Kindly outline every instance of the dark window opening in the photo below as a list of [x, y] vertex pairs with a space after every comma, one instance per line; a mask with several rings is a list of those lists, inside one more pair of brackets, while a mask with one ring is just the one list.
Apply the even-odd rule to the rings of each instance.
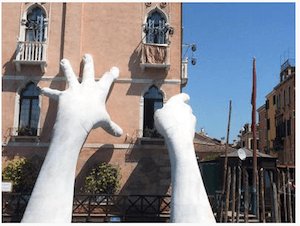
[[155, 128], [154, 123], [154, 112], [158, 109], [162, 108], [163, 106], [163, 96], [162, 94], [156, 86], [151, 86], [144, 96], [144, 117], [143, 132], [143, 136], [146, 137], [161, 137], [161, 136], [157, 131]]
[[[252, 151], [254, 147], [253, 140], [254, 139], [250, 139], [250, 148]], [[258, 149], [259, 145], [259, 141], [260, 140], [256, 139], [256, 149]]]
[[40, 42], [44, 41], [44, 35], [45, 19], [45, 15], [42, 9], [38, 7], [36, 7], [29, 11], [27, 15], [26, 28], [26, 41], [36, 41]]
[[284, 90], [283, 104], [283, 106], [286, 106], [286, 91]]
[[145, 27], [146, 39], [146, 43], [153, 44], [166, 44], [166, 34], [168, 30], [168, 26], [166, 26], [166, 20], [164, 16], [160, 12], [156, 11], [152, 12], [147, 19], [147, 22]]
[[39, 90], [34, 83], [31, 82], [21, 91], [20, 98], [19, 122], [18, 132], [18, 136], [36, 136], [37, 134], [39, 117], [40, 113], [39, 100]]
[[266, 100], [265, 107], [267, 109], [269, 109], [269, 100]]
[[292, 103], [291, 102], [291, 90], [289, 86], [288, 88], [288, 104]]

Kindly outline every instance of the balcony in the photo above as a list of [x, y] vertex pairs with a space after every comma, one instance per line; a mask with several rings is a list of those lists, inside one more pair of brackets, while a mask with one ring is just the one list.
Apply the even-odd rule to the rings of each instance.
[[16, 58], [14, 61], [17, 71], [20, 72], [21, 70], [21, 65], [40, 65], [42, 73], [46, 72], [45, 71], [46, 61], [46, 53], [47, 47], [45, 42], [27, 41], [21, 41], [17, 43]]
[[16, 142], [39, 142], [40, 140], [41, 128], [31, 128], [27, 127], [21, 128], [17, 128], [13, 127], [15, 128], [9, 128], [9, 133], [7, 137], [7, 139], [3, 142], [7, 144], [9, 141]]
[[184, 87], [187, 83], [188, 79], [188, 59], [186, 58], [182, 60], [182, 69], [181, 78], [182, 84]]
[[141, 62], [140, 65], [143, 70], [146, 68], [152, 68], [163, 69], [168, 70], [170, 67], [170, 61], [169, 63], [170, 55], [170, 50], [169, 45], [165, 44], [149, 44], [143, 43], [142, 46]]

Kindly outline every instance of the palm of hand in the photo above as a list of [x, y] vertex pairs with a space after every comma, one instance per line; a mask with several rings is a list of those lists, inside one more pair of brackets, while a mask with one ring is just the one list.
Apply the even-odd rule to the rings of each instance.
[[95, 81], [94, 74], [94, 66], [92, 56], [88, 54], [83, 57], [84, 65], [82, 82], [79, 83], [68, 60], [64, 59], [60, 63], [69, 86], [67, 90], [61, 91], [48, 88], [42, 88], [42, 94], [59, 101], [58, 112], [58, 116], [77, 122], [88, 132], [93, 128], [101, 127], [111, 134], [119, 137], [123, 132], [121, 128], [111, 120], [106, 108], [105, 103], [108, 93], [113, 82], [119, 75], [119, 68], [114, 67], [108, 72], [105, 73], [99, 81]]

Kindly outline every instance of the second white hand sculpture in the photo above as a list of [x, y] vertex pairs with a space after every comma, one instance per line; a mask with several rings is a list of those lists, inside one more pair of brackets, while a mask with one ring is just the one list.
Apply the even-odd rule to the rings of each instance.
[[182, 93], [174, 96], [165, 104], [163, 108], [156, 111], [154, 117], [156, 129], [163, 135], [167, 144], [171, 165], [171, 179], [172, 187], [171, 210], [171, 221], [177, 223], [200, 223], [204, 225], [216, 222], [208, 199], [196, 159], [193, 141], [195, 130], [196, 118], [192, 113], [191, 107], [187, 103], [190, 97], [186, 94]]
[[49, 223], [59, 222], [64, 223], [70, 223], [72, 218], [73, 197], [76, 166], [80, 150], [92, 128], [101, 127], [114, 136], [121, 136], [123, 132], [121, 128], [111, 120], [105, 106], [105, 102], [112, 83], [119, 75], [119, 69], [115, 67], [111, 68], [110, 72], [106, 72], [98, 83], [94, 79], [94, 66], [92, 56], [87, 54], [83, 57], [84, 65], [82, 82], [79, 83], [68, 60], [64, 59], [60, 62], [69, 87], [66, 91], [60, 91], [47, 88], [42, 89], [43, 94], [58, 101], [58, 111], [53, 133], [53, 137], [48, 151], [25, 212], [23, 216], [22, 222], [27, 223], [35, 222], [40, 223], [44, 222]]

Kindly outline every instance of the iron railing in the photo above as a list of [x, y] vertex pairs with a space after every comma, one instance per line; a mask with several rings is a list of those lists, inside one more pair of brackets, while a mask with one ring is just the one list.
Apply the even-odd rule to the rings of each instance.
[[[109, 222], [117, 219], [123, 222], [166, 222], [169, 220], [170, 212], [170, 207], [171, 197], [167, 195], [119, 195], [103, 194], [99, 195], [89, 194], [75, 194], [73, 201], [73, 213], [72, 222]], [[30, 195], [18, 193], [2, 193], [2, 222], [20, 222], [28, 202]]]
[[281, 71], [285, 70], [287, 67], [295, 67], [295, 59], [291, 58], [287, 59], [281, 66]]

